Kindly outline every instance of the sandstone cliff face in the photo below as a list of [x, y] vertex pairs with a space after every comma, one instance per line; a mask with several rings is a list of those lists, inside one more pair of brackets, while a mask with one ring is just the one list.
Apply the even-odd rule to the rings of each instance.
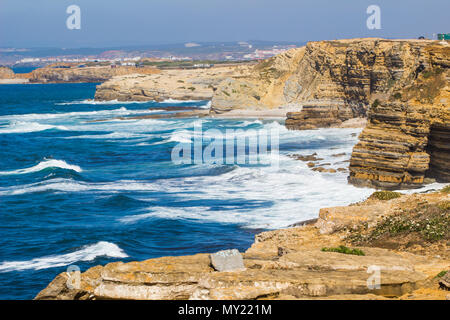
[[397, 88], [405, 87], [413, 81], [420, 70], [434, 64], [445, 63], [442, 59], [442, 55], [427, 49], [437, 42], [431, 41], [367, 39], [310, 42], [304, 48], [294, 49], [263, 62], [254, 67], [249, 76], [227, 79], [218, 86], [212, 101], [212, 113], [219, 114], [238, 108], [273, 108], [282, 105], [298, 106], [298, 111], [287, 113], [286, 127], [293, 129], [309, 129], [319, 127], [335, 126], [350, 118], [365, 117], [370, 104], [376, 98], [383, 99]]
[[168, 99], [183, 100], [210, 100], [214, 93], [213, 88], [220, 82], [229, 77], [237, 76], [246, 72], [246, 67], [236, 67], [217, 67], [205, 69], [175, 70], [161, 70], [158, 74], [148, 75], [129, 75], [116, 77], [98, 86], [95, 95], [95, 99], [100, 100], [141, 101], [147, 101], [151, 100], [160, 101]]
[[290, 50], [260, 63], [249, 70], [248, 74], [244, 75], [240, 74], [234, 77], [227, 78], [223, 82], [219, 83], [212, 98], [212, 105], [211, 110], [212, 114], [220, 114], [237, 109], [262, 109], [273, 108], [288, 104], [295, 100], [295, 93], [299, 88], [297, 83], [288, 79], [295, 73], [298, 64], [305, 52], [305, 48], [299, 48]]
[[[244, 254], [245, 270], [226, 272], [215, 271], [207, 254], [176, 257], [165, 257], [139, 262], [118, 262], [92, 268], [81, 274], [79, 288], [69, 288], [67, 273], [61, 273], [43, 290], [37, 295], [36, 299], [375, 299], [396, 298], [406, 294], [405, 298], [414, 298], [414, 290], [424, 287], [424, 281], [432, 279], [440, 272], [449, 268], [450, 259], [443, 240], [434, 244], [426, 243], [425, 257], [414, 253], [421, 248], [408, 247], [410, 252], [395, 251], [371, 246], [361, 247], [364, 256], [321, 251], [323, 247], [335, 247], [346, 243], [344, 239], [350, 234], [348, 230], [358, 225], [373, 226], [382, 218], [408, 209], [413, 210], [422, 202], [437, 207], [448, 202], [448, 194], [434, 193], [435, 194], [409, 195], [388, 201], [370, 200], [353, 206], [322, 209], [317, 224], [266, 232], [256, 235], [255, 242]], [[380, 266], [382, 286], [378, 289], [368, 287], [368, 266]], [[428, 298], [445, 299], [445, 291], [437, 289], [437, 280]]]
[[59, 68], [45, 67], [36, 69], [25, 76], [33, 83], [52, 83], [75, 82], [102, 82], [110, 79], [115, 76], [137, 73], [138, 74], [149, 74], [158, 73], [158, 70], [154, 68], [148, 67], [141, 68], [120, 66], [113, 68], [109, 66], [99, 67], [69, 68]]
[[0, 79], [11, 79], [15, 77], [15, 74], [12, 69], [11, 69], [7, 67], [0, 67]]
[[443, 182], [450, 182], [450, 94], [449, 89], [450, 69], [450, 47], [441, 46], [434, 48], [430, 46], [423, 49], [423, 57], [414, 81], [409, 86], [396, 88], [392, 96], [382, 101], [377, 101], [372, 106], [368, 115], [368, 124], [360, 136], [358, 144], [354, 148], [351, 159], [349, 182], [358, 185], [371, 186], [385, 189], [419, 187], [424, 183], [425, 176], [431, 177]]

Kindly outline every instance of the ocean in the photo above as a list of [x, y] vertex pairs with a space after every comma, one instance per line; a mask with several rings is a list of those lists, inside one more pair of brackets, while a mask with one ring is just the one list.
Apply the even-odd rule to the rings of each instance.
[[[347, 184], [347, 172], [321, 173], [312, 171], [305, 162], [293, 159], [290, 155], [316, 153], [329, 168], [348, 167], [347, 161], [361, 129], [325, 129], [288, 132], [281, 121], [242, 119], [130, 119], [126, 117], [161, 113], [172, 107], [208, 108], [208, 101], [125, 102], [97, 102], [93, 100], [96, 84], [31, 84], [27, 85], [0, 85], [0, 299], [31, 299], [58, 274], [65, 271], [69, 265], [77, 265], [83, 272], [92, 266], [117, 261], [134, 261], [169, 255], [173, 256], [211, 252], [233, 248], [244, 251], [252, 244], [255, 234], [262, 231], [285, 227], [297, 222], [317, 217], [320, 207], [345, 205], [365, 199], [374, 190], [357, 188]], [[171, 161], [171, 152], [178, 143], [190, 143], [190, 136], [197, 121], [202, 121], [202, 129], [230, 129], [255, 130], [276, 128], [279, 133], [279, 166], [263, 164], [177, 164]]]

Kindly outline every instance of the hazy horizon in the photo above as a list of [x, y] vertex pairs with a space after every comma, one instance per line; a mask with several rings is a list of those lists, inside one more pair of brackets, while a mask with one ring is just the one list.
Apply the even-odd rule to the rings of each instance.
[[[304, 42], [318, 40], [363, 37], [400, 38], [415, 38], [422, 36], [433, 38], [435, 34], [449, 32], [450, 24], [448, 17], [450, 10], [450, 1], [440, 0], [431, 0], [426, 3], [419, 0], [355, 0], [338, 2], [334, 0], [299, 1], [289, 0], [231, 0], [224, 2], [200, 0], [154, 0], [147, 2], [136, 0], [121, 1], [113, 0], [108, 1], [104, 0], [91, 1], [83, 0], [35, 0], [31, 2], [24, 0], [0, 0], [0, 47], [31, 48], [53, 47], [76, 48], [90, 48], [121, 47], [203, 42], [270, 41]], [[367, 16], [366, 8], [373, 3], [381, 8], [381, 30], [369, 30], [366, 25]], [[74, 4], [81, 8], [81, 30], [69, 30], [66, 26], [66, 21], [69, 15], [66, 11], [67, 7]]]

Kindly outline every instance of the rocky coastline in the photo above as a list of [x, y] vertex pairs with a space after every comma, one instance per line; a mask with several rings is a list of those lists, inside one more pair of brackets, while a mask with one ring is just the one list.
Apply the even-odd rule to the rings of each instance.
[[[176, 115], [180, 117], [283, 118], [287, 128], [293, 130], [308, 130], [327, 127], [364, 127], [347, 166], [349, 184], [385, 190], [419, 188], [431, 181], [450, 182], [450, 44], [444, 41], [415, 40], [352, 39], [344, 40], [310, 42], [304, 47], [291, 50], [257, 64], [184, 70], [153, 70], [146, 74], [125, 73], [111, 77], [97, 87], [95, 99], [127, 101], [211, 100], [211, 110], [186, 110]], [[449, 234], [449, 186], [445, 190], [404, 195], [389, 191], [378, 192], [363, 202], [347, 206], [321, 209], [318, 219], [296, 224], [290, 228], [265, 232], [256, 235], [254, 244], [242, 254], [244, 270], [216, 271], [208, 254], [177, 257], [165, 257], [139, 262], [118, 262], [92, 268], [82, 273], [80, 287], [67, 287], [68, 275], [62, 272], [35, 299], [449, 299], [448, 288], [439, 276], [450, 269]], [[374, 265], [381, 273], [379, 286], [371, 287], [367, 282]], [[311, 170], [327, 170], [311, 159]], [[46, 76], [47, 81], [66, 81], [58, 77]], [[5, 70], [5, 77], [11, 81], [15, 77]], [[155, 119], [161, 115], [148, 115]], [[71, 79], [83, 79], [77, 75]]]
[[444, 182], [450, 182], [450, 138], [449, 82], [450, 76], [450, 45], [447, 41], [418, 40], [389, 40], [373, 38], [311, 42], [301, 48], [293, 49], [257, 64], [207, 69], [163, 71], [156, 75], [131, 75], [113, 78], [97, 87], [96, 98], [100, 100], [138, 101], [175, 99], [180, 100], [212, 100], [209, 116], [229, 118], [284, 118], [286, 127], [293, 130], [300, 130], [330, 127], [365, 127], [353, 152], [350, 164], [349, 182], [355, 185], [387, 189], [415, 188], [423, 186], [429, 178]]
[[[348, 206], [321, 209], [318, 218], [290, 228], [265, 232], [256, 235], [254, 244], [242, 255], [243, 267], [220, 272], [209, 254], [174, 257], [165, 257], [130, 263], [116, 262], [92, 268], [80, 274], [79, 287], [68, 286], [68, 273], [61, 273], [43, 290], [37, 295], [36, 299], [228, 299], [350, 299], [364, 300], [391, 299], [450, 299], [449, 290], [441, 279], [450, 268], [449, 234], [449, 188], [442, 190], [428, 193], [405, 195], [386, 192], [376, 193], [365, 201]], [[379, 270], [379, 276], [374, 283], [370, 275], [373, 270]]]
[[56, 83], [93, 83], [106, 81], [116, 76], [131, 74], [150, 74], [159, 73], [158, 69], [151, 67], [145, 67], [117, 66], [85, 66], [81, 67], [77, 66], [66, 67], [52, 65], [41, 68], [38, 68], [28, 73], [16, 74], [12, 69], [5, 67], [0, 67], [0, 84], [25, 84], [29, 83], [33, 84]]
[[214, 89], [220, 82], [229, 77], [235, 77], [248, 72], [249, 67], [245, 65], [241, 66], [221, 66], [209, 68], [185, 69], [176, 69], [160, 70], [158, 74], [144, 75], [139, 75], [135, 74], [116, 77], [99, 85], [96, 90], [95, 99], [99, 100], [138, 101], [162, 101], [171, 99], [176, 100], [211, 100], [214, 93]]

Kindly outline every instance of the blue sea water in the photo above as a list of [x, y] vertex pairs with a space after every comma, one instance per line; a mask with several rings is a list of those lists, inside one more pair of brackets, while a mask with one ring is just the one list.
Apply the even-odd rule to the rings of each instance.
[[19, 74], [27, 73], [31, 72], [36, 69], [38, 68], [36, 67], [12, 67], [12, 71], [13, 69], [14, 73]]
[[280, 158], [278, 167], [261, 164], [249, 165], [173, 164], [170, 151], [179, 143], [188, 141], [197, 119], [129, 119], [125, 117], [166, 112], [160, 108], [176, 106], [208, 108], [208, 101], [124, 103], [115, 101], [94, 102], [95, 84], [35, 84], [30, 85], [0, 85], [0, 299], [31, 299], [59, 273], [65, 271], [69, 265], [77, 265], [83, 271], [90, 267], [115, 261], [134, 261], [169, 255], [181, 255], [235, 248], [244, 251], [250, 246], [256, 233], [266, 230], [285, 227], [296, 222], [316, 217], [320, 207], [347, 204], [364, 199], [373, 190], [356, 188], [347, 184], [345, 172], [326, 174], [311, 171], [304, 162], [293, 159], [288, 155], [317, 153], [330, 168], [345, 167], [360, 129], [328, 129], [301, 131], [287, 131], [282, 122], [271, 120], [231, 119], [202, 119], [203, 129], [277, 129], [280, 134]]

